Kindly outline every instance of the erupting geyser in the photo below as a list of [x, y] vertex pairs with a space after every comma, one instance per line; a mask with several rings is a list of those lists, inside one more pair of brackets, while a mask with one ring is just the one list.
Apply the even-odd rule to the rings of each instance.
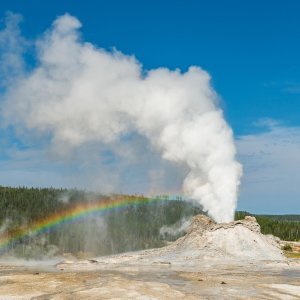
[[91, 143], [105, 144], [108, 148], [117, 140], [126, 139], [126, 134], [134, 133], [144, 137], [148, 140], [153, 150], [159, 152], [164, 159], [187, 167], [189, 171], [183, 183], [183, 191], [189, 197], [198, 201], [213, 219], [219, 222], [227, 222], [233, 219], [242, 169], [240, 165], [235, 159], [235, 149], [232, 131], [224, 119], [222, 111], [218, 106], [217, 96], [210, 84], [210, 75], [199, 67], [191, 67], [185, 72], [163, 68], [144, 71], [141, 64], [133, 57], [125, 55], [115, 50], [110, 52], [80, 40], [78, 30], [81, 25], [77, 19], [67, 14], [58, 18], [53, 25], [37, 43], [37, 60], [34, 68], [24, 68], [25, 62], [22, 58], [23, 39], [19, 35], [17, 22], [12, 22], [13, 15], [8, 22], [8, 26], [0, 35], [2, 60], [9, 57], [3, 70], [7, 79], [2, 104], [1, 115], [7, 123], [43, 135], [51, 136], [52, 143], [65, 150]]

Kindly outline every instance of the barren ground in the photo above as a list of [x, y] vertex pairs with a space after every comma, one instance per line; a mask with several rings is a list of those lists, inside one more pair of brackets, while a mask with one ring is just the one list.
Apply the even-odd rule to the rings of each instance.
[[34, 263], [30, 266], [28, 262], [13, 266], [8, 260], [0, 266], [0, 299], [150, 299], [288, 299], [300, 299], [300, 259], [285, 258], [280, 247], [279, 240], [272, 237], [261, 235], [259, 226], [254, 218], [249, 217], [244, 220], [223, 224], [216, 224], [206, 216], [195, 216], [186, 235], [166, 247], [78, 261], [65, 261], [49, 266]]
[[300, 299], [300, 264], [292, 260], [289, 264], [283, 264], [243, 265], [234, 264], [230, 265], [221, 264], [215, 265], [198, 266], [194, 268], [173, 268], [167, 265], [146, 266], [106, 265], [100, 265], [94, 270], [85, 271], [82, 264], [80, 270], [73, 271], [68, 269], [49, 267], [39, 267], [1, 266], [0, 281], [0, 299], [125, 299]]

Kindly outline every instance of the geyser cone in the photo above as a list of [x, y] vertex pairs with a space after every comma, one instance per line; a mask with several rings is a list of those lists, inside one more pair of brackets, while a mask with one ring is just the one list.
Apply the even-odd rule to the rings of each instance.
[[218, 224], [208, 217], [203, 215], [196, 215], [193, 219], [188, 231], [187, 235], [175, 242], [174, 247], [183, 251], [190, 251], [194, 252], [194, 255], [200, 258], [220, 259], [247, 260], [281, 260], [285, 259], [280, 247], [279, 240], [273, 236], [269, 235], [263, 235], [260, 230], [260, 227], [255, 218], [247, 216], [244, 220], [235, 221], [227, 223], [220, 223]]

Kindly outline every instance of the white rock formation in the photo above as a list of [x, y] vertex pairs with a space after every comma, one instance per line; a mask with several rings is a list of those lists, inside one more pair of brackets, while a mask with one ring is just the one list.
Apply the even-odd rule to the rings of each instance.
[[284, 260], [285, 258], [279, 244], [279, 239], [271, 235], [263, 235], [260, 231], [260, 227], [255, 218], [248, 216], [243, 220], [235, 221], [228, 223], [217, 224], [207, 217], [203, 215], [198, 215], [193, 218], [192, 222], [187, 234], [178, 240], [171, 246], [176, 248], [176, 251], [187, 249], [192, 250], [198, 258], [220, 259], [253, 260]]
[[263, 261], [268, 262], [283, 262], [287, 260], [280, 247], [279, 239], [269, 235], [263, 235], [260, 231], [260, 227], [254, 217], [247, 217], [243, 220], [235, 221], [228, 223], [222, 223], [218, 224], [208, 217], [203, 215], [197, 215], [193, 219], [186, 235], [166, 247], [161, 248], [121, 254], [99, 258], [88, 261], [82, 261], [71, 266], [60, 263], [58, 267], [72, 269], [81, 269], [83, 263], [85, 269], [96, 268], [104, 265], [108, 266], [117, 265], [158, 265], [185, 267], [205, 266], [204, 265], [250, 262], [261, 264]]

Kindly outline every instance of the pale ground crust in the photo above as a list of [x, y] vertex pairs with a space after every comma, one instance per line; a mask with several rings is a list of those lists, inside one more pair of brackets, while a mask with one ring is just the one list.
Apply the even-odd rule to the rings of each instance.
[[[59, 268], [49, 267], [40, 267], [0, 266], [0, 299], [94, 299], [300, 299], [300, 261], [293, 260], [288, 263], [254, 264], [234, 264], [230, 265], [220, 264], [200, 266], [193, 268], [174, 268], [165, 265], [147, 266], [113, 265], [98, 265], [96, 270], [81, 271], [64, 269], [61, 264]], [[80, 269], [84, 269], [82, 264]]]
[[300, 259], [287, 259], [283, 254], [278, 240], [273, 237], [261, 235], [259, 226], [254, 218], [249, 217], [244, 220], [223, 224], [217, 224], [207, 217], [203, 216], [195, 216], [186, 235], [168, 246], [162, 248], [128, 253], [79, 261], [66, 261], [56, 264], [41, 266], [42, 262], [23, 262], [18, 266], [13, 266], [11, 262], [0, 263], [0, 300], [5, 299], [115, 299], [260, 299], [300, 299]]

